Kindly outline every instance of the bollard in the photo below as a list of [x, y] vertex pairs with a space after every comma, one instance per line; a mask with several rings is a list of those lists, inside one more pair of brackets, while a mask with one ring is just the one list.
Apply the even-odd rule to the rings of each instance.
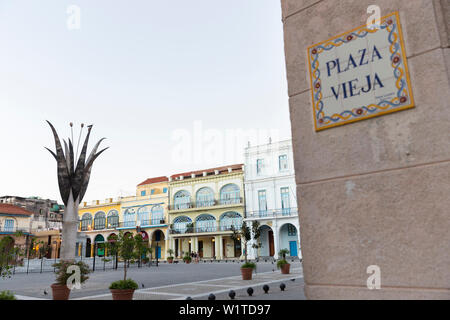
[[268, 295], [269, 287], [268, 285], [264, 285], [263, 288], [263, 289], [266, 295], [267, 293]]
[[253, 292], [254, 292], [253, 287], [252, 289], [251, 287], [247, 289], [247, 292], [249, 296], [252, 296]]
[[186, 300], [193, 300], [189, 295], [187, 298], [186, 296]]
[[235, 291], [231, 290], [230, 289], [228, 296], [229, 294], [230, 299], [233, 300], [234, 300], [234, 299], [236, 295]]
[[286, 287], [287, 286], [283, 283], [281, 283], [280, 286], [281, 291], [284, 291]]
[[208, 300], [215, 300], [216, 299], [215, 295], [211, 293], [208, 297]]

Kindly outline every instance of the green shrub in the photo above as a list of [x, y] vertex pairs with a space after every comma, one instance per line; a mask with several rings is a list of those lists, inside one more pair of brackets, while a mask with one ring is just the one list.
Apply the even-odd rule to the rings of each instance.
[[70, 266], [75, 265], [79, 267], [80, 271], [80, 283], [84, 283], [89, 277], [86, 275], [90, 273], [89, 266], [86, 264], [80, 261], [76, 262], [73, 260], [61, 260], [61, 261], [52, 265], [52, 266], [56, 268], [55, 272], [56, 274], [56, 283], [62, 285], [66, 285], [69, 278], [73, 273], [67, 273], [67, 270]]
[[0, 300], [16, 300], [16, 298], [12, 292], [8, 291], [1, 291], [0, 294]]
[[240, 267], [243, 268], [250, 268], [254, 269], [256, 268], [256, 264], [251, 262], [247, 262], [245, 263]]
[[134, 281], [132, 279], [128, 279], [126, 280], [121, 280], [113, 282], [110, 286], [109, 289], [114, 289], [127, 290], [134, 289], [134, 290], [138, 289], [138, 284]]
[[277, 263], [277, 268], [279, 269], [283, 266], [287, 264], [290, 264], [284, 259], [280, 259], [282, 260], [278, 260]]

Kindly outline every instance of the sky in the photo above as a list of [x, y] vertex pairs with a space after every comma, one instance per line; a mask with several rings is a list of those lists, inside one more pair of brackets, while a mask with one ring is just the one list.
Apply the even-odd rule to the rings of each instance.
[[90, 183], [84, 201], [101, 200], [111, 197], [133, 195], [137, 184], [149, 178], [243, 162], [247, 140], [253, 145], [267, 143], [270, 136], [273, 141], [291, 139], [280, 0], [164, 0], [70, 0], [0, 0], [0, 195], [35, 196], [61, 201], [57, 184], [56, 161], [44, 147], [55, 148], [52, 134], [45, 120], [52, 121], [62, 139], [71, 136], [69, 123], [74, 122], [74, 143], [77, 144], [81, 123], [93, 125], [90, 146], [103, 137], [107, 138], [101, 145], [110, 148], [94, 162]]

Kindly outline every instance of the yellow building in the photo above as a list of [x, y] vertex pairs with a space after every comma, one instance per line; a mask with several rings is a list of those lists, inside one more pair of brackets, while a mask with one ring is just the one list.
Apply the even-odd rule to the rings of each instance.
[[200, 257], [220, 259], [235, 258], [243, 258], [243, 240], [234, 241], [231, 237], [232, 233], [231, 227], [240, 228], [244, 217], [243, 164], [233, 165], [172, 175], [169, 181], [170, 204], [169, 211], [170, 235], [170, 246], [174, 251], [176, 257], [181, 258], [187, 253], [194, 252], [198, 253]]
[[[94, 243], [103, 243], [113, 234], [117, 234], [116, 228], [119, 227], [119, 219], [121, 198], [113, 199], [114, 198], [109, 198], [102, 202], [96, 200], [92, 201], [90, 205], [86, 202], [81, 203], [79, 209], [79, 221], [80, 219], [79, 229], [86, 237], [85, 241], [77, 243], [77, 252], [79, 256], [92, 257], [94, 253]], [[96, 255], [103, 256], [104, 254], [104, 248], [99, 248]]]
[[168, 204], [169, 200], [168, 193], [168, 178], [164, 176], [162, 177], [150, 178], [141, 183], [137, 187], [136, 196], [121, 198], [121, 208], [120, 223], [117, 229], [126, 232], [130, 232], [134, 234], [141, 233], [143, 239], [149, 242], [149, 245], [152, 249], [152, 258], [165, 259], [168, 239]]

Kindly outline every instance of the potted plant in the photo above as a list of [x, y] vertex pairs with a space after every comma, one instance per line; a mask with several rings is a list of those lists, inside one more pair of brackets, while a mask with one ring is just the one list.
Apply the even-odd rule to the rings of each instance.
[[192, 259], [188, 252], [187, 251], [184, 257], [183, 256], [183, 261], [187, 264], [189, 264], [190, 263]]
[[7, 290], [8, 291], [1, 291], [0, 294], [0, 300], [16, 300], [16, 299], [15, 295], [11, 292]]
[[289, 274], [290, 272], [290, 265], [287, 261], [286, 258], [286, 254], [290, 253], [288, 249], [283, 249], [279, 251], [279, 256], [283, 257], [277, 261], [277, 268], [280, 269], [282, 274]]
[[136, 257], [136, 239], [130, 234], [125, 234], [121, 230], [116, 242], [119, 257], [123, 260], [124, 264], [124, 275], [123, 280], [119, 280], [112, 283], [109, 288], [112, 294], [113, 300], [132, 300], [134, 292], [138, 287], [137, 283], [131, 279], [127, 279], [127, 266], [130, 261], [134, 261]]
[[168, 249], [167, 252], [169, 255], [169, 257], [167, 259], [168, 263], [173, 263], [174, 257], [173, 258], [174, 250], [172, 249]]
[[80, 272], [80, 276], [79, 280], [82, 285], [89, 277], [86, 275], [90, 273], [88, 265], [80, 261], [77, 262], [73, 260], [60, 260], [59, 262], [52, 265], [55, 269], [56, 277], [56, 282], [51, 285], [52, 290], [53, 300], [68, 300], [72, 288], [68, 286], [68, 284], [71, 286], [68, 282], [75, 271], [69, 270], [69, 267], [74, 266], [78, 267]]
[[243, 280], [251, 280], [253, 271], [256, 269], [256, 264], [248, 261], [248, 255], [247, 250], [248, 244], [252, 239], [252, 235], [253, 233], [253, 238], [256, 242], [260, 236], [259, 227], [259, 222], [255, 220], [252, 224], [251, 229], [244, 220], [242, 224], [241, 228], [236, 230], [234, 226], [231, 226], [232, 232], [233, 230], [232, 239], [236, 241], [241, 241], [241, 238], [244, 243], [243, 247], [244, 251], [244, 257], [245, 261], [243, 265], [241, 265], [241, 272]]

